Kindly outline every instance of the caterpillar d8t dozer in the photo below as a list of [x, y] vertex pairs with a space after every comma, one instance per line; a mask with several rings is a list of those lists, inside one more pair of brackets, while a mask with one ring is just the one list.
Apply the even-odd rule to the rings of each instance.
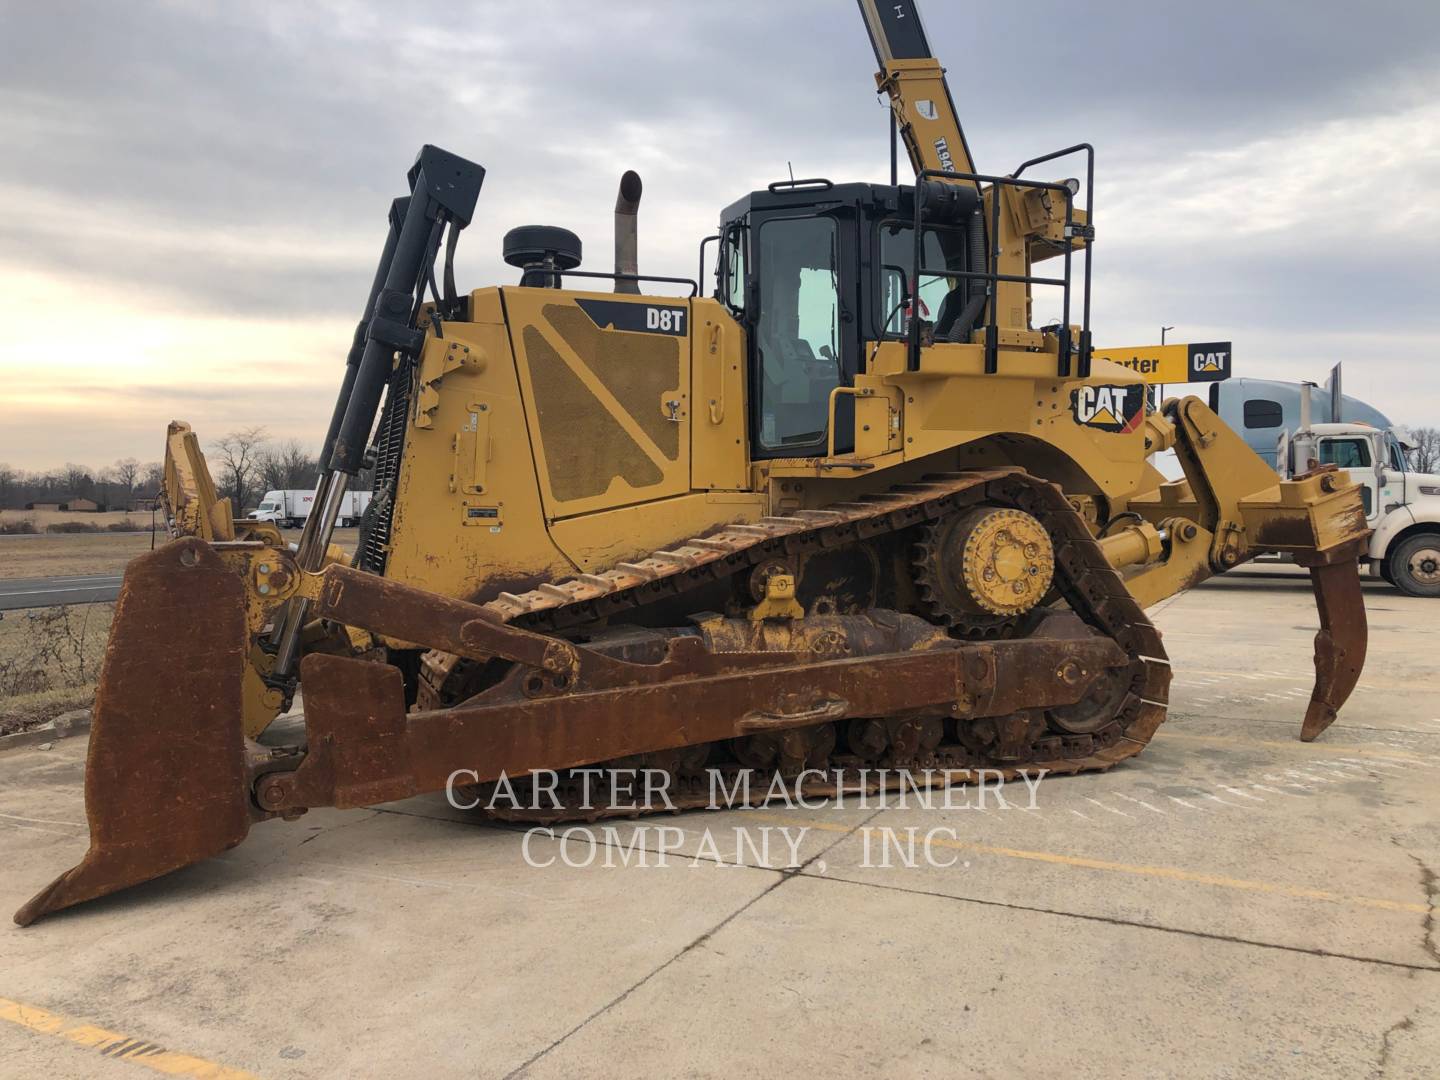
[[[724, 209], [714, 242], [715, 286], [640, 274], [635, 262], [639, 177], [626, 174], [618, 203], [615, 272], [582, 271], [580, 240], [559, 227], [517, 227], [504, 242], [520, 284], [457, 293], [451, 266], [457, 238], [476, 210], [484, 169], [426, 145], [390, 215], [390, 229], [324, 443], [316, 506], [294, 548], [271, 525], [238, 521], [216, 493], [191, 430], [171, 425], [165, 482], [176, 539], [127, 569], [97, 696], [86, 772], [90, 852], [16, 914], [20, 923], [205, 859], [239, 843], [257, 822], [441, 791], [459, 774], [476, 787], [512, 786], [505, 813], [551, 821], [608, 814], [606, 767], [651, 769], [670, 809], [706, 804], [709, 777], [751, 771], [822, 790], [836, 767], [871, 765], [959, 783], [984, 768], [1006, 774], [1103, 770], [1141, 751], [1165, 716], [1170, 665], [1146, 607], [1263, 552], [1286, 551], [1310, 567], [1320, 612], [1315, 686], [1301, 735], [1312, 739], [1331, 722], [1357, 680], [1367, 640], [1356, 562], [1367, 536], [1360, 489], [1332, 468], [1281, 481], [1196, 397], [1151, 406], [1139, 375], [1091, 355], [1092, 149], [1084, 143], [992, 176], [975, 170], [941, 70], [911, 4], [860, 0], [914, 183], [784, 181]], [[364, 470], [374, 486], [353, 559], [330, 542], [345, 488]], [[304, 736], [262, 732], [303, 690]], [[1062, 314], [1053, 325], [1032, 325], [1031, 288], [1051, 289]], [[1173, 446], [1186, 478], [1167, 483], [1146, 459]], [[1084, 182], [1033, 178], [1063, 157], [1083, 164]], [[522, 795], [534, 769], [558, 773], [540, 800]]]

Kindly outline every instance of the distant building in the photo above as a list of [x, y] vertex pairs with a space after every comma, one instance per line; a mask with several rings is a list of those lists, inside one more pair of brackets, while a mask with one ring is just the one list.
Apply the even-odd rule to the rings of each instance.
[[95, 500], [83, 497], [73, 496], [57, 501], [47, 501], [33, 502], [26, 505], [26, 510], [45, 511], [96, 512], [102, 508]]

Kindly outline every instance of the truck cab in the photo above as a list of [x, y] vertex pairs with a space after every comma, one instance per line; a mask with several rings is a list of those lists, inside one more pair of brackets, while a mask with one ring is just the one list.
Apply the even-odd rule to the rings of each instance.
[[309, 514], [313, 504], [314, 492], [307, 490], [271, 490], [266, 492], [258, 507], [249, 516], [251, 520], [273, 522], [283, 529], [292, 529], [302, 525]]
[[259, 505], [247, 516], [252, 520], [276, 523], [283, 528], [291, 528], [294, 524], [289, 513], [286, 492], [281, 490], [271, 490], [266, 492]]
[[1277, 448], [1277, 466], [1287, 479], [1317, 466], [1332, 465], [1348, 473], [1361, 487], [1367, 522], [1373, 530], [1367, 554], [1370, 570], [1411, 596], [1440, 597], [1440, 475], [1416, 473], [1407, 460], [1408, 435], [1403, 428], [1381, 428], [1358, 422], [1316, 423], [1292, 433], [1282, 433]]

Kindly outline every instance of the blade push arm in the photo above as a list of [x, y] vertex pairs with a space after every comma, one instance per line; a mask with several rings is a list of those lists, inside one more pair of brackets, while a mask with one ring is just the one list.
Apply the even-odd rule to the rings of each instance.
[[[1369, 535], [1360, 487], [1332, 466], [1283, 481], [1198, 397], [1166, 400], [1160, 413], [1147, 418], [1147, 446], [1153, 450], [1174, 449], [1186, 477], [1129, 500], [1125, 510], [1143, 520], [1143, 525], [1120, 529], [1101, 543], [1114, 563], [1137, 566], [1125, 583], [1144, 607], [1267, 552], [1283, 552], [1310, 571], [1320, 624], [1314, 643], [1316, 678], [1300, 738], [1311, 741], [1330, 725], [1358, 681], [1366, 654], [1368, 633], [1357, 560], [1365, 550]], [[1134, 533], [1146, 532], [1164, 542], [1144, 552]], [[1128, 532], [1130, 556], [1120, 556]]]

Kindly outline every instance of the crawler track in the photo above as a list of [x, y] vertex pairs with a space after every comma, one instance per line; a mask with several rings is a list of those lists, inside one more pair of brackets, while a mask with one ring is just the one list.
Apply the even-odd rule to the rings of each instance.
[[[905, 717], [817, 724], [768, 741], [734, 740], [607, 764], [613, 768], [655, 768], [669, 773], [669, 804], [678, 809], [711, 805], [711, 772], [730, 776], [748, 767], [793, 780], [805, 774], [802, 790], [820, 795], [835, 788], [806, 769], [909, 769], [935, 783], [965, 782], [981, 768], [1012, 777], [1025, 772], [1071, 773], [1104, 769], [1141, 751], [1165, 717], [1170, 671], [1160, 637], [1059, 488], [1015, 469], [991, 469], [939, 475], [850, 502], [725, 528], [596, 575], [585, 574], [522, 594], [502, 594], [486, 606], [505, 622], [543, 633], [574, 634], [697, 589], [750, 572], [770, 560], [799, 560], [881, 538], [917, 535], [949, 515], [982, 503], [1021, 509], [1042, 521], [1055, 547], [1057, 593], [1064, 602], [1014, 632], [1029, 637], [1071, 637], [1089, 632], [1112, 638], [1132, 660], [1121, 677], [1098, 687], [1094, 699], [1077, 706], [975, 720]], [[417, 708], [445, 708], [468, 696], [465, 661], [433, 650], [422, 658]], [[501, 816], [548, 821], [634, 814], [634, 809], [605, 810], [605, 793], [576, 783], [560, 787], [564, 810], [504, 812]], [[886, 783], [878, 778], [866, 782], [872, 790]], [[928, 616], [923, 602], [913, 613]]]

